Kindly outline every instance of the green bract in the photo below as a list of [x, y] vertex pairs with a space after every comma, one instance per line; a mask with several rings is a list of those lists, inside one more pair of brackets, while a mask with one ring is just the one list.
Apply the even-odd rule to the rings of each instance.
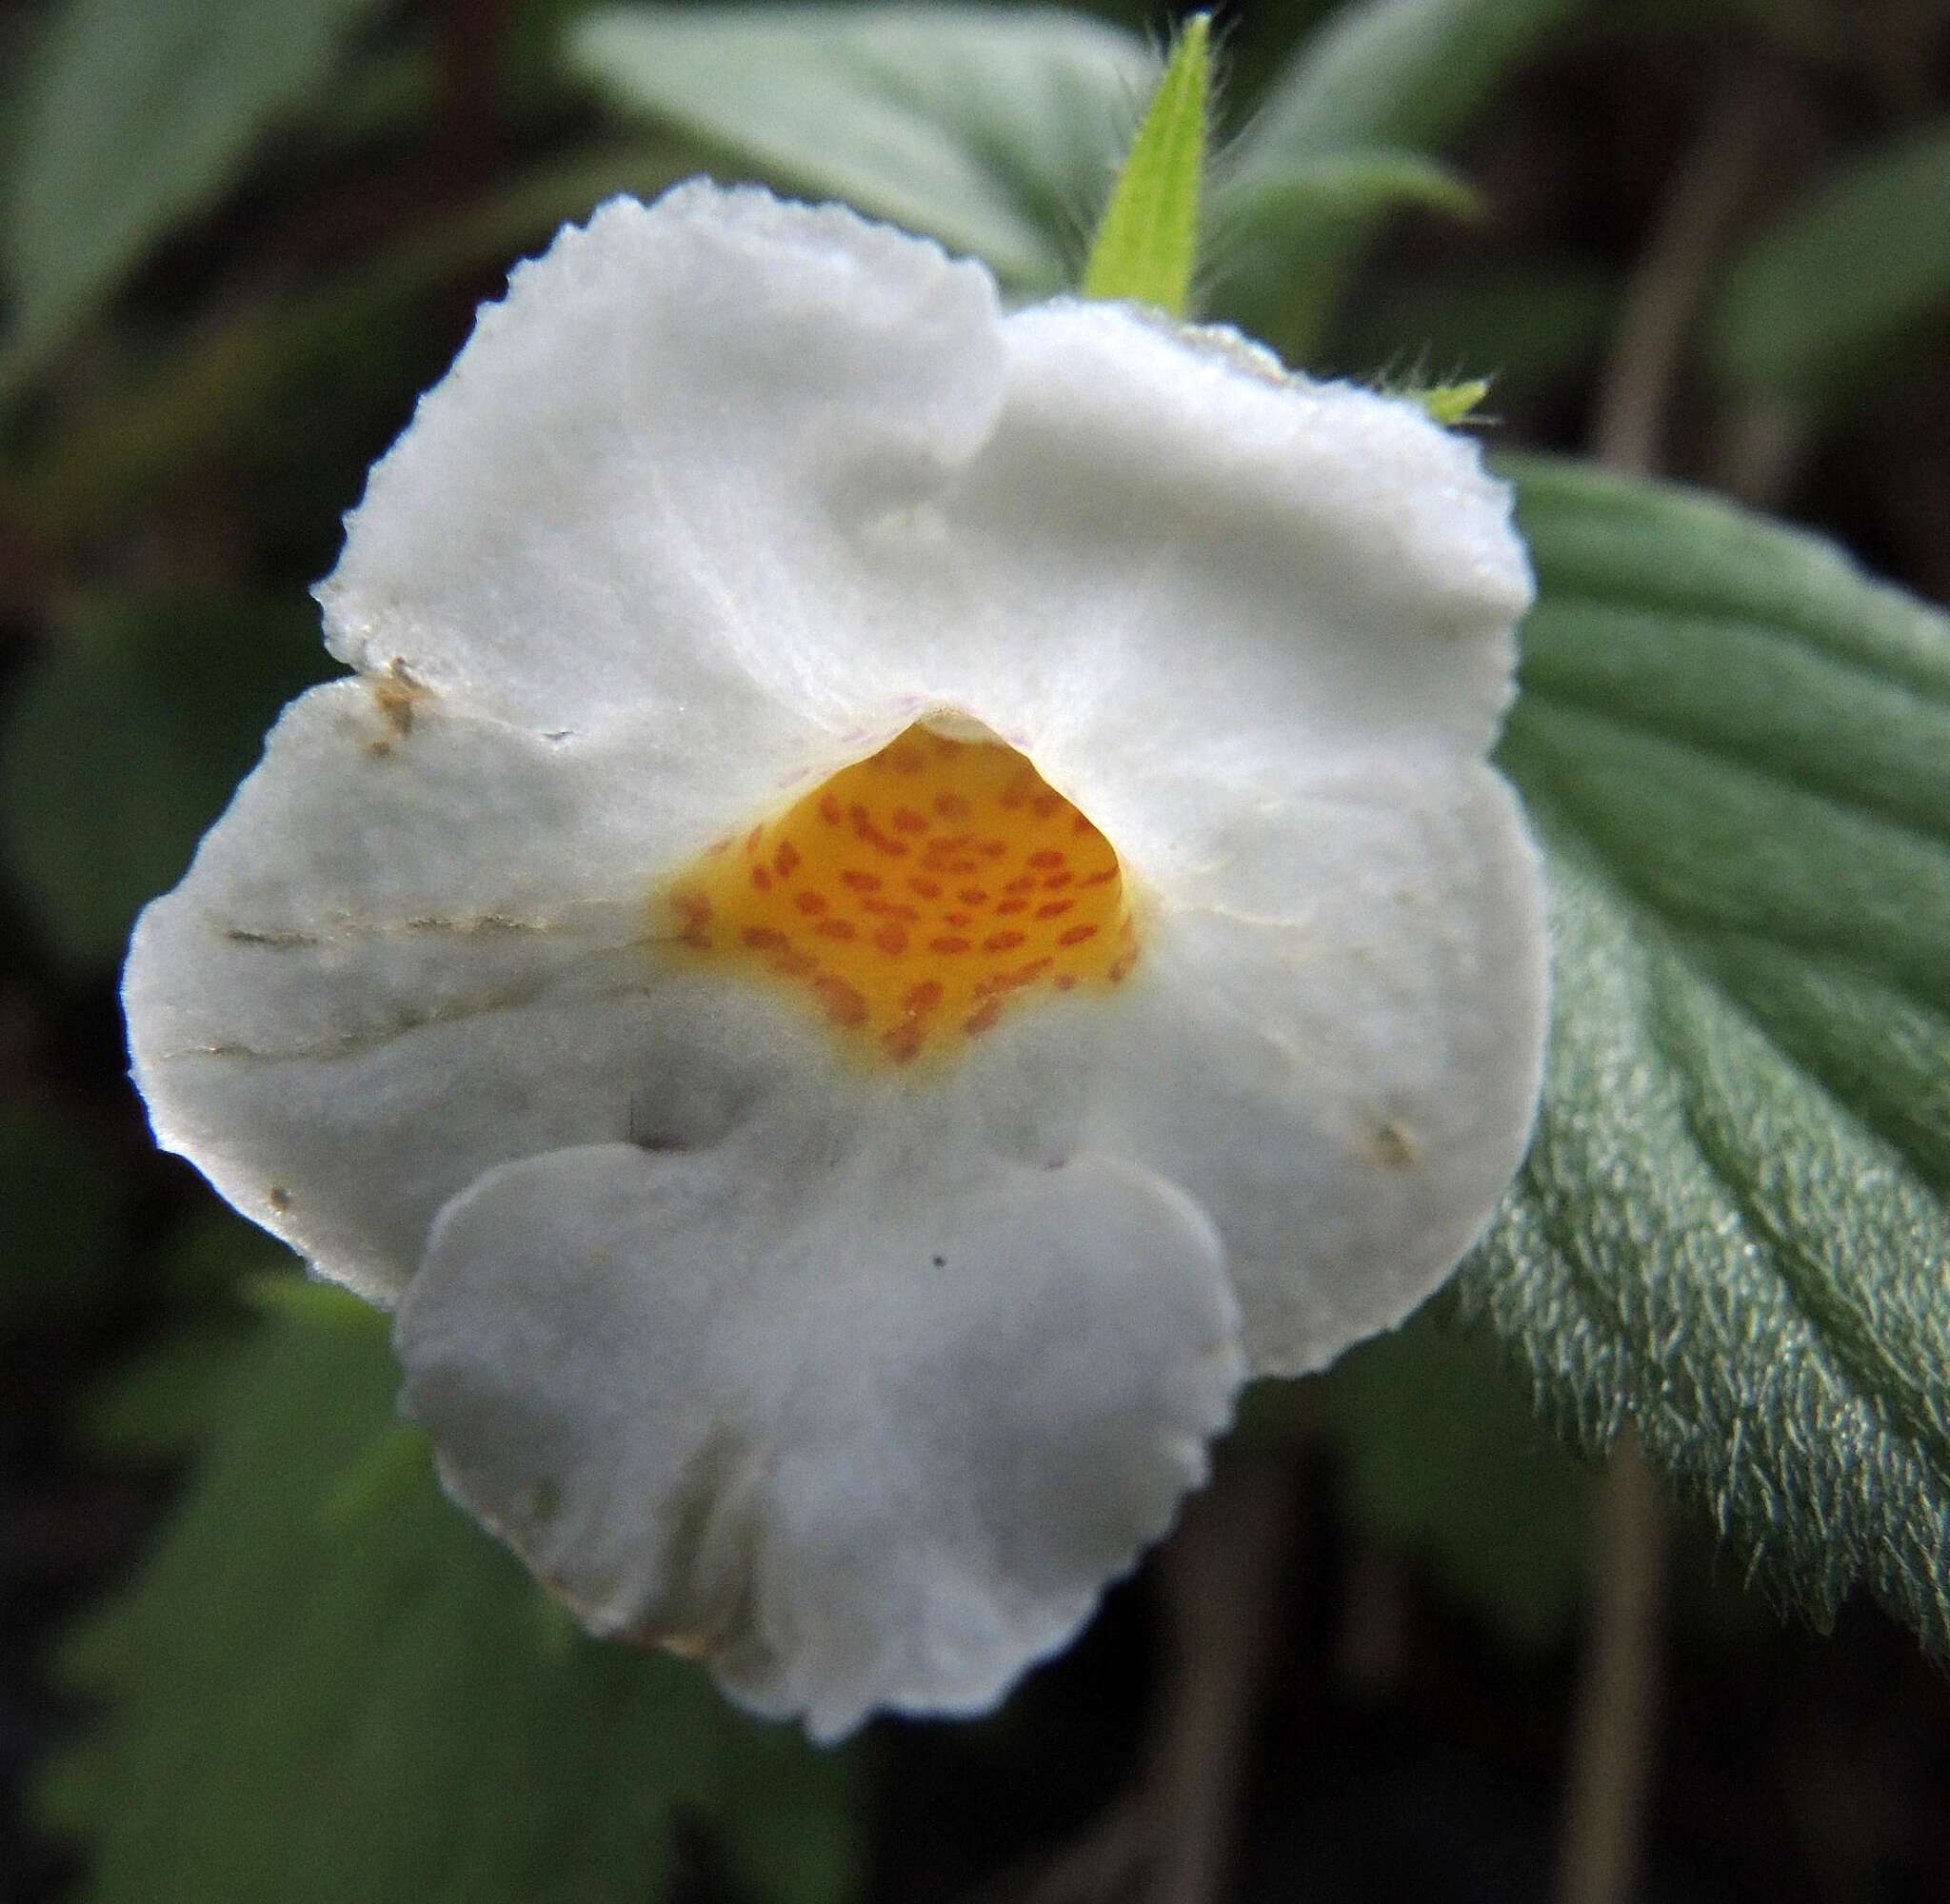
[[1178, 318], [1187, 314], [1197, 253], [1199, 210], [1206, 155], [1210, 70], [1208, 17], [1198, 14], [1185, 26], [1101, 221], [1081, 288], [1086, 297], [1141, 299]]

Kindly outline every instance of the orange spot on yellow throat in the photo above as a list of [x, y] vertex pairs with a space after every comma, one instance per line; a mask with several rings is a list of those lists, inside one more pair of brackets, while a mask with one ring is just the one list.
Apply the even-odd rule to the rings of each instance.
[[[740, 971], [786, 989], [866, 1060], [896, 1068], [951, 1054], [1039, 998], [1119, 984], [1134, 965], [1138, 944], [1118, 858], [1106, 838], [1019, 753], [998, 741], [952, 737], [917, 724], [877, 753], [842, 770], [782, 813], [709, 849], [653, 899], [658, 932], [686, 962]], [[1064, 890], [1061, 903], [1040, 902], [1054, 885]]]

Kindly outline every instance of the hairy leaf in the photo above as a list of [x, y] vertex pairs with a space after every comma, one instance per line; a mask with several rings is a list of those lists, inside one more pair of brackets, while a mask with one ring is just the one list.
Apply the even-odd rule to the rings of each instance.
[[1940, 1650], [1950, 1642], [1950, 619], [1866, 578], [1831, 546], [1695, 495], [1567, 466], [1514, 465], [1542, 595], [1524, 630], [1522, 689], [1502, 750], [1546, 844], [1554, 906], [1555, 1024], [1539, 1137], [1504, 1213], [1461, 1282], [1463, 1308], [1499, 1330], [1568, 1438], [1598, 1450], [1630, 1419], [1656, 1465], [1713, 1517], [1759, 1581], [1825, 1623], [1857, 1580]]
[[382, 1332], [284, 1324], [269, 1324], [218, 1387], [209, 1443], [189, 1498], [137, 1585], [70, 1643], [70, 1672], [108, 1704], [97, 1727], [58, 1759], [43, 1792], [54, 1819], [89, 1840], [88, 1904], [421, 1904], [433, 1897], [491, 1904], [626, 1904], [664, 1894], [673, 1818], [682, 1811], [706, 1822], [747, 1896], [788, 1904], [833, 1904], [854, 1890], [846, 1757], [814, 1754], [794, 1733], [742, 1718], [694, 1667], [586, 1640], [551, 1612], [522, 1570], [447, 1502], [390, 1426], [395, 1370]]

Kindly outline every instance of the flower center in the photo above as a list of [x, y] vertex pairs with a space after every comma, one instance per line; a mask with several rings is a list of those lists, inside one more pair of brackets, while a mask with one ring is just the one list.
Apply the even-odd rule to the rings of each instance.
[[715, 845], [660, 894], [657, 904], [685, 958], [742, 965], [793, 989], [862, 1054], [897, 1066], [954, 1050], [1035, 995], [1118, 984], [1133, 965], [1137, 946], [1117, 856], [1105, 837], [1021, 754], [996, 740], [959, 738], [920, 723], [872, 756], [842, 770], [780, 815]]

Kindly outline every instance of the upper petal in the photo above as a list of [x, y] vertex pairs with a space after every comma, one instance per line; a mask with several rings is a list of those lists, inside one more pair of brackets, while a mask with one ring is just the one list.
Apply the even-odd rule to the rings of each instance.
[[373, 477], [325, 599], [334, 648], [370, 670], [393, 664], [535, 727], [597, 725], [653, 709], [709, 755], [763, 752], [788, 718], [806, 771], [831, 771], [932, 706], [965, 710], [1019, 747], [1140, 863], [1170, 844], [1135, 789], [1156, 771], [1219, 776], [1264, 740], [1303, 769], [1382, 746], [1485, 748], [1511, 690], [1512, 627], [1531, 586], [1503, 486], [1484, 474], [1475, 448], [1402, 401], [1291, 376], [1236, 337], [1168, 327], [1128, 307], [1058, 303], [998, 320], [986, 273], [849, 214], [695, 185], [646, 208], [619, 200], [522, 271]]
[[1484, 751], [1512, 692], [1513, 629], [1532, 592], [1505, 486], [1486, 475], [1474, 446], [1436, 426], [1410, 403], [1291, 376], [1236, 338], [1173, 329], [1124, 307], [1056, 303], [1006, 319], [1007, 394], [993, 434], [936, 511], [914, 524], [916, 585], [938, 588], [945, 605], [919, 625], [904, 672], [912, 692], [968, 709], [1034, 758], [1040, 769], [1141, 863], [1170, 837], [1143, 792], [1159, 772], [1223, 781], [1273, 747], [1286, 770], [1337, 772], [1343, 761], [1384, 749]]
[[606, 723], [625, 707], [655, 704], [713, 746], [724, 711], [757, 694], [848, 722], [846, 657], [863, 638], [898, 643], [858, 575], [857, 523], [932, 494], [987, 436], [1002, 392], [994, 284], [985, 269], [842, 210], [786, 206], [764, 193], [694, 184], [647, 206], [615, 199], [512, 276], [506, 299], [483, 309], [473, 337], [370, 478], [337, 569], [320, 590], [333, 652], [371, 672], [400, 661], [414, 677], [539, 729]]
[[726, 1686], [764, 1713], [803, 1714], [817, 1736], [840, 1735], [875, 1709], [979, 1710], [1082, 1623], [1104, 1580], [1164, 1529], [1182, 1493], [1203, 1477], [1205, 1440], [1224, 1423], [1240, 1373], [1233, 1311], [1209, 1223], [1177, 1190], [1133, 1166], [1084, 1155], [1055, 1170], [969, 1158], [957, 1166], [905, 1151], [893, 1121], [847, 1163], [813, 1131], [747, 1133], [709, 1153], [654, 1159], [620, 1146], [567, 1152], [494, 1171], [442, 1216], [398, 1324], [408, 1409], [434, 1433], [448, 1486], [571, 1598], [596, 1631], [634, 1633], [704, 1652]]

